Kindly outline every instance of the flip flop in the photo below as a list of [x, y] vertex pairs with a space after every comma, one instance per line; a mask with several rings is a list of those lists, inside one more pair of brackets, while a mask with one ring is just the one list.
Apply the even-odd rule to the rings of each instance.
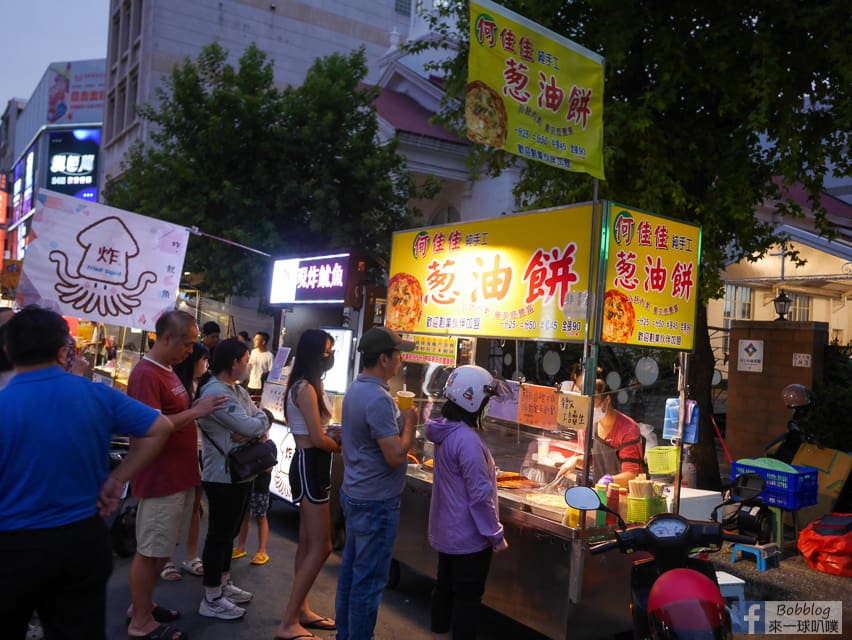
[[335, 623], [332, 619], [325, 617], [320, 618], [307, 622], [300, 622], [301, 626], [307, 629], [311, 629], [327, 631], [333, 631], [337, 629]]
[[255, 565], [262, 565], [267, 563], [271, 559], [267, 554], [258, 552], [253, 557], [250, 562], [250, 564]]
[[163, 580], [168, 581], [178, 581], [182, 579], [182, 576], [176, 566], [172, 562], [168, 562], [161, 571], [160, 576]]
[[240, 550], [236, 548], [232, 548], [232, 559], [237, 559], [245, 557], [248, 553], [244, 550]]
[[136, 636], [128, 634], [128, 640], [189, 640], [189, 635], [187, 633], [175, 628], [161, 624], [151, 632], [143, 636]]
[[[152, 611], [152, 616], [156, 622], [161, 623], [172, 622], [180, 618], [181, 614], [178, 610], [173, 610], [157, 605], [155, 605]], [[126, 626], [129, 626], [131, 622], [131, 616], [126, 616]]]

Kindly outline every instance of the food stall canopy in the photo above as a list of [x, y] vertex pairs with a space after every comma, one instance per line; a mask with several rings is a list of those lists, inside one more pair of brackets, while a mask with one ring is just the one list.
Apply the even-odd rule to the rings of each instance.
[[365, 264], [354, 252], [349, 251], [325, 255], [276, 259], [273, 263], [269, 300], [272, 305], [311, 304], [343, 304], [356, 307], [356, 285], [364, 278]]
[[[700, 226], [604, 201], [600, 223], [596, 225], [591, 203], [394, 233], [385, 325], [402, 333], [582, 342], [586, 331], [586, 304], [596, 290], [600, 291], [598, 307], [592, 319], [601, 318], [597, 342], [689, 351], [693, 348], [701, 238]], [[590, 237], [598, 238], [590, 248]]]
[[188, 239], [187, 228], [126, 211], [42, 189], [39, 193], [32, 225], [32, 239], [28, 245], [16, 298], [20, 305], [35, 304], [54, 309], [64, 315], [123, 326], [154, 330], [157, 317], [174, 307], [181, 276]]
[[446, 335], [486, 336], [513, 339], [547, 339], [565, 341], [583, 341], [587, 299], [590, 286], [588, 240], [593, 222], [591, 203], [576, 206], [394, 233], [386, 321], [387, 327], [401, 332]]

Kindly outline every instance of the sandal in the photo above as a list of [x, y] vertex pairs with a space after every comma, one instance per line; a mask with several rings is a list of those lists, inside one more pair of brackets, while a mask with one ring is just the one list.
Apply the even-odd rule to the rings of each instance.
[[161, 624], [151, 632], [143, 636], [136, 636], [128, 633], [128, 640], [188, 640], [190, 634], [175, 628]]
[[166, 564], [160, 574], [160, 576], [163, 580], [170, 581], [177, 581], [182, 579], [182, 576], [177, 568], [174, 563], [170, 561], [166, 563]]
[[[181, 615], [179, 611], [170, 609], [157, 605], [155, 605], [152, 611], [152, 616], [156, 622], [161, 623], [172, 622], [180, 618]], [[126, 626], [129, 626], [131, 622], [131, 616], [126, 616]]]
[[258, 552], [251, 558], [250, 564], [255, 565], [262, 565], [267, 563], [271, 558], [265, 553]]
[[241, 550], [237, 548], [233, 548], [232, 551], [232, 559], [237, 559], [245, 557], [248, 553], [244, 550]]
[[203, 576], [204, 573], [203, 568], [203, 564], [200, 558], [196, 557], [190, 560], [183, 561], [181, 567], [187, 572], [193, 575], [199, 576]]
[[321, 617], [308, 622], [299, 622], [303, 627], [307, 629], [330, 631], [335, 631], [337, 628], [334, 620], [326, 617]]

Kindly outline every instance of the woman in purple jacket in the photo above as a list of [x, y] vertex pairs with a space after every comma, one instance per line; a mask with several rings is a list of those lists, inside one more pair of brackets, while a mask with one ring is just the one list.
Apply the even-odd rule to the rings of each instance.
[[508, 546], [498, 517], [496, 471], [494, 460], [478, 433], [481, 414], [490, 397], [497, 393], [495, 380], [485, 369], [470, 364], [456, 369], [449, 377], [444, 392], [447, 401], [442, 408], [442, 418], [428, 421], [426, 425], [426, 437], [434, 442], [433, 486], [429, 523], [429, 538], [431, 546], [439, 552], [437, 580], [432, 599], [431, 629], [434, 638], [448, 638], [450, 630], [455, 639], [477, 638], [478, 615], [493, 552], [504, 551]]

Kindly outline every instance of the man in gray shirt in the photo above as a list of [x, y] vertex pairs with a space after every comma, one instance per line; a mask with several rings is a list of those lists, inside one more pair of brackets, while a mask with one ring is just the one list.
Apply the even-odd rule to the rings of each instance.
[[415, 408], [401, 413], [389, 392], [388, 381], [397, 374], [402, 364], [401, 351], [412, 351], [415, 343], [402, 340], [397, 334], [383, 327], [374, 327], [366, 332], [359, 341], [358, 349], [361, 353], [362, 370], [345, 395], [342, 411], [342, 448], [345, 470], [340, 499], [346, 521], [346, 538], [336, 595], [337, 640], [370, 640], [373, 636], [379, 602], [388, 577], [400, 513], [400, 496], [405, 485], [406, 457], [414, 437], [417, 415]]

